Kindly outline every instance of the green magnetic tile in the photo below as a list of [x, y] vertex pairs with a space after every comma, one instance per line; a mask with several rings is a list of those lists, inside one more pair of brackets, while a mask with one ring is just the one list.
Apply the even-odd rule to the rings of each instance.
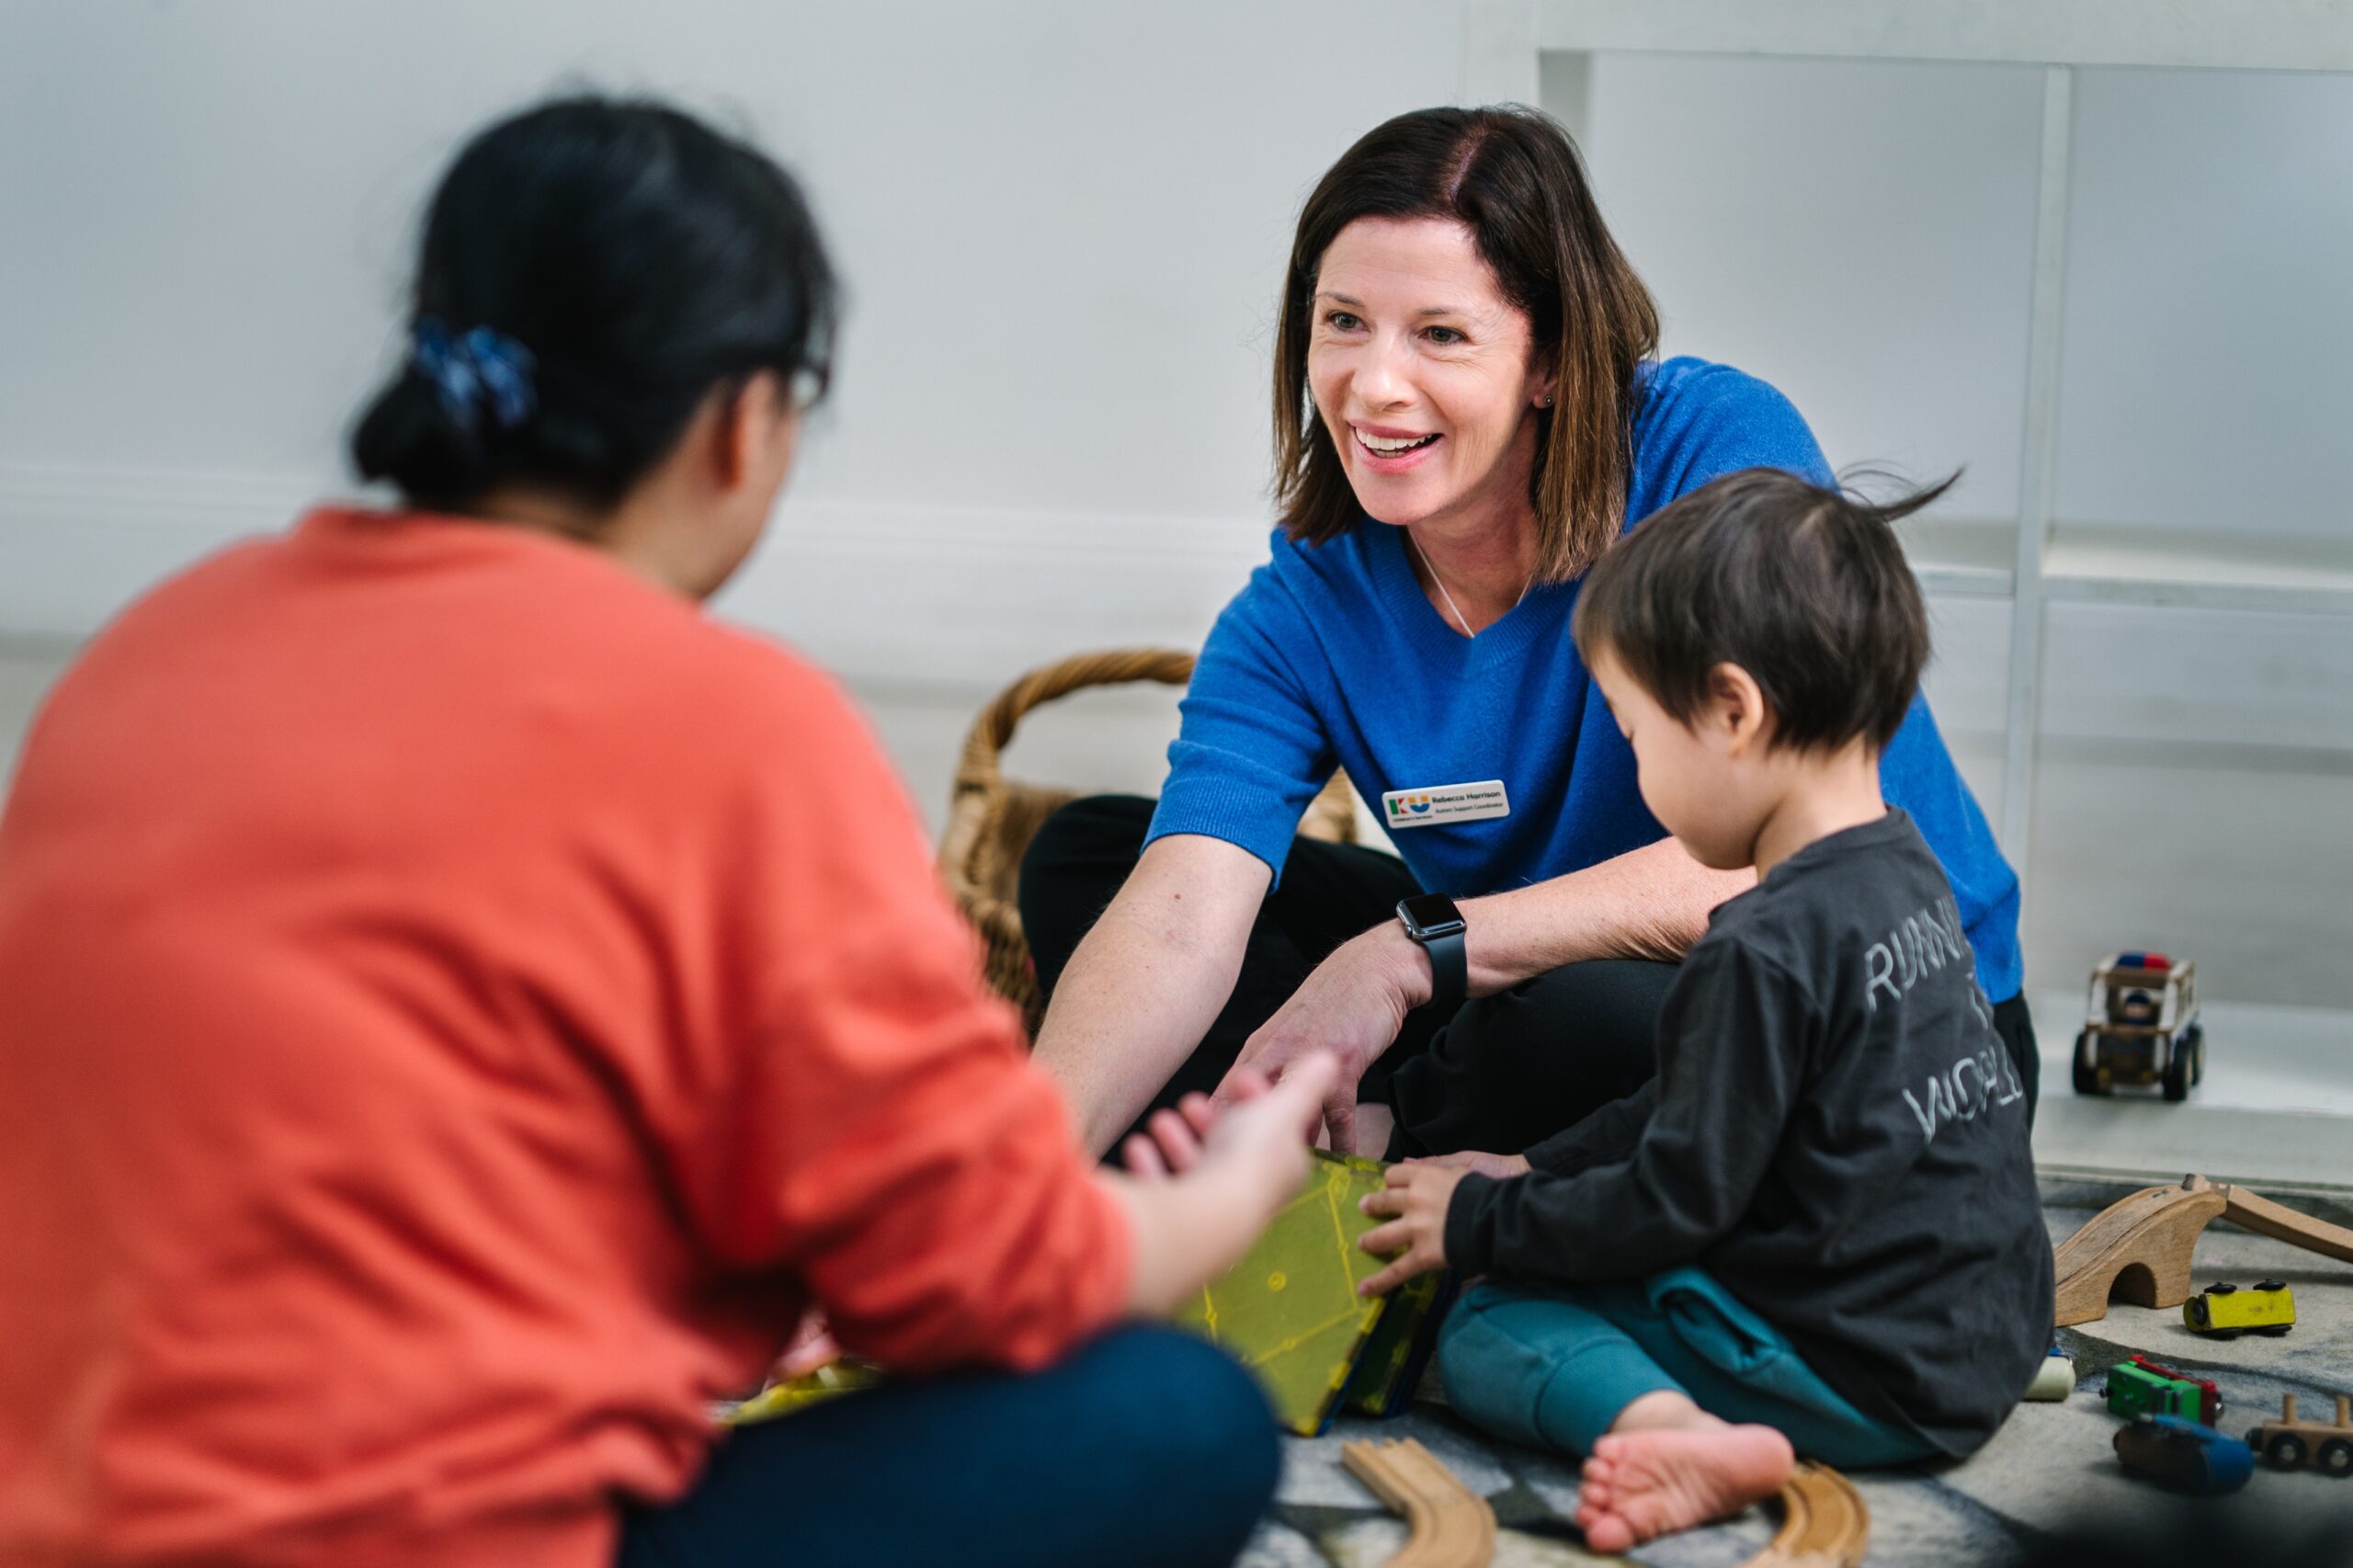
[[1302, 1193], [1280, 1210], [1245, 1258], [1177, 1313], [1176, 1321], [1228, 1350], [1257, 1374], [1283, 1426], [1304, 1436], [1321, 1429], [1348, 1377], [1363, 1341], [1385, 1304], [1381, 1299], [1360, 1297], [1356, 1288], [1382, 1266], [1358, 1244], [1359, 1238], [1382, 1221], [1359, 1212], [1358, 1200], [1385, 1184], [1379, 1163], [1318, 1153]]

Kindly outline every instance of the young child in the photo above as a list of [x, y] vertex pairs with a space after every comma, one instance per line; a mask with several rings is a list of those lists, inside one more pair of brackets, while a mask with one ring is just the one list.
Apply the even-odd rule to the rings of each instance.
[[1800, 1451], [1840, 1467], [1893, 1464], [1973, 1451], [2014, 1405], [2051, 1340], [2053, 1271], [2030, 1161], [2023, 1088], [1995, 1030], [1945, 876], [1907, 815], [1882, 803], [1876, 758], [1906, 713], [1929, 646], [1923, 604], [1889, 525], [1942, 490], [1879, 508], [1775, 471], [1753, 470], [1710, 483], [1657, 513], [1594, 568], [1574, 617], [1575, 641], [1636, 756], [1644, 802], [1698, 861], [1721, 869], [1754, 866], [1759, 884], [1717, 908], [1664, 1006], [1654, 1081], [1520, 1156], [1467, 1154], [1397, 1166], [1366, 1210], [1394, 1218], [1363, 1238], [1369, 1251], [1399, 1255], [1365, 1287], [1373, 1292], [1442, 1266], [1488, 1279], [1467, 1293], [1443, 1331], [1438, 1365], [1455, 1410], [1489, 1431], [1521, 1442], [1588, 1454], [1577, 1523], [1607, 1552], [1738, 1509], [1776, 1491]]

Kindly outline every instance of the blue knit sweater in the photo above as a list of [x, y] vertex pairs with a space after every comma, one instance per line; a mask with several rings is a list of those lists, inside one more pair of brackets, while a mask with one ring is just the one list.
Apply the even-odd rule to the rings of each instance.
[[[1502, 779], [1508, 816], [1415, 827], [1393, 835], [1405, 863], [1424, 888], [1470, 897], [1573, 873], [1665, 836], [1637, 793], [1634, 756], [1595, 690], [1568, 631], [1580, 582], [1538, 585], [1517, 608], [1471, 640], [1442, 620], [1415, 581], [1401, 529], [1370, 522], [1321, 547], [1303, 548], [1275, 532], [1271, 556], [1219, 617], [1192, 678], [1150, 837], [1201, 833], [1256, 854], [1279, 876], [1303, 808], [1338, 766], [1369, 801], [1390, 792]], [[1635, 421], [1627, 516], [1636, 522], [1708, 481], [1747, 467], [1776, 466], [1826, 485], [1833, 476], [1803, 418], [1773, 387], [1729, 367], [1682, 357], [1646, 368]], [[2002, 1001], [2020, 991], [2017, 880], [1946, 749], [1924, 699], [1919, 699], [1881, 761], [1882, 794], [1911, 815], [1950, 879], [1987, 996]]]

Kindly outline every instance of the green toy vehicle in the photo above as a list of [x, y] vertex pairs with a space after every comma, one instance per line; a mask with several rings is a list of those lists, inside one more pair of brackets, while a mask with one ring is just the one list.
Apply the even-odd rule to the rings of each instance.
[[2160, 1085], [2167, 1101], [2182, 1101], [2203, 1075], [2205, 1054], [2202, 1027], [2199, 1021], [2194, 962], [2175, 962], [2160, 952], [2124, 952], [2096, 967], [2091, 978], [2086, 1023], [2076, 1042], [2072, 1079], [2078, 1094], [2108, 1095], [2119, 1085]]
[[2223, 1412], [2223, 1402], [2218, 1387], [2211, 1380], [2197, 1379], [2137, 1355], [2110, 1368], [2103, 1395], [2109, 1411], [2129, 1420], [2143, 1414], [2177, 1415], [2210, 1427], [2215, 1425]]

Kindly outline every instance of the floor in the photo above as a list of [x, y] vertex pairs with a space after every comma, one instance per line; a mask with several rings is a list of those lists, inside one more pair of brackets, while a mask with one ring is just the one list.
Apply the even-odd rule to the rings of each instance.
[[[2112, 1306], [2106, 1319], [2059, 1333], [2078, 1373], [2075, 1392], [2063, 1403], [2021, 1404], [1987, 1446], [1962, 1464], [1853, 1476], [1870, 1513], [1870, 1563], [1919, 1568], [2018, 1562], [2058, 1531], [2147, 1517], [2165, 1495], [2119, 1467], [2111, 1445], [2120, 1422], [2104, 1408], [2103, 1369], [2136, 1352], [2219, 1383], [2225, 1400], [2221, 1427], [2234, 1436], [2278, 1410], [2281, 1393], [2298, 1393], [2302, 1415], [2327, 1417], [2333, 1393], [2353, 1394], [2353, 1267], [2217, 1225], [2198, 1244], [2196, 1280], [2280, 1278], [2295, 1292], [2299, 1322], [2288, 1337], [2212, 1341], [2190, 1334], [2175, 1311]], [[1405, 1533], [1339, 1465], [1340, 1445], [1360, 1437], [1416, 1437], [1492, 1505], [1501, 1525], [1496, 1568], [1595, 1562], [1572, 1528], [1576, 1485], [1574, 1463], [1476, 1437], [1437, 1403], [1421, 1403], [1395, 1421], [1338, 1423], [1322, 1438], [1286, 1440], [1286, 1471], [1275, 1507], [1237, 1568], [1370, 1568], [1395, 1550]], [[2259, 1469], [2244, 1492], [2200, 1506], [2208, 1517], [2264, 1540], [2353, 1520], [2353, 1482]], [[1779, 1520], [1759, 1508], [1736, 1519], [1639, 1548], [1633, 1559], [1663, 1568], [1731, 1568], [1764, 1545]], [[2064, 1238], [2128, 1185], [2046, 1177], [2046, 1216], [2053, 1239]], [[2301, 1195], [2294, 1203], [2319, 1217], [2353, 1224], [2353, 1195]]]
[[[2225, 1428], [2251, 1424], [2290, 1391], [2325, 1414], [2327, 1392], [2353, 1392], [2353, 1268], [2216, 1225], [2199, 1246], [2199, 1278], [2279, 1277], [2296, 1289], [2302, 1322], [2290, 1338], [2217, 1344], [2190, 1337], [2177, 1314], [2118, 1306], [2100, 1323], [2061, 1334], [2079, 1369], [2078, 1392], [2063, 1404], [2023, 1404], [1988, 1447], [1963, 1465], [1856, 1479], [1872, 1513], [1872, 1562], [1934, 1564], [2017, 1561], [2053, 1531], [2077, 1520], [2146, 1515], [2155, 1494], [2120, 1471], [2109, 1448], [2116, 1424], [2100, 1404], [2098, 1369], [2137, 1349], [2218, 1378], [2234, 1405]], [[2216, 1178], [2262, 1183], [2267, 1193], [2344, 1223], [2353, 1219], [2353, 1042], [2344, 1039], [2344, 1014], [2215, 1003], [2206, 1008], [2211, 1059], [2208, 1079], [2188, 1105], [2169, 1105], [2150, 1096], [2084, 1100], [2068, 1090], [2067, 1057], [2081, 996], [2071, 990], [2035, 996], [2044, 1051], [2043, 1108], [2035, 1140], [2053, 1238], [2069, 1233], [2105, 1203], [2143, 1182], [2195, 1169]], [[1242, 1568], [1368, 1568], [1395, 1551], [1404, 1532], [1338, 1464], [1339, 1444], [1356, 1437], [1415, 1435], [1495, 1506], [1503, 1526], [1499, 1566], [1592, 1562], [1569, 1524], [1576, 1492], [1574, 1465], [1472, 1435], [1437, 1403], [1420, 1402], [1396, 1422], [1341, 1424], [1320, 1439], [1287, 1439], [1286, 1472], [1277, 1505], [1241, 1560]], [[1007, 772], [1085, 790], [1154, 790], [1174, 718], [1174, 693], [1133, 690], [1079, 694], [1032, 718], [1004, 758]], [[936, 833], [964, 733], [984, 693], [854, 684], [853, 689]], [[2259, 1471], [2248, 1490], [2211, 1511], [2268, 1528], [2353, 1515], [2353, 1483]], [[66, 656], [63, 649], [0, 641], [0, 770], [10, 769], [24, 725]], [[1638, 1551], [1636, 1559], [1665, 1568], [1732, 1568], [1764, 1543], [1775, 1521], [1763, 1510]]]

